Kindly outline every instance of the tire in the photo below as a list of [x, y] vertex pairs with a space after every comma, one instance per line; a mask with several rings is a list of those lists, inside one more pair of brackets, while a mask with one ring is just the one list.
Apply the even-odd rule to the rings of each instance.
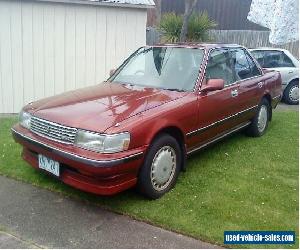
[[179, 144], [175, 138], [167, 134], [163, 133], [157, 136], [154, 140], [149, 149], [144, 160], [144, 162], [140, 170], [138, 178], [137, 188], [139, 192], [148, 198], [153, 199], [158, 199], [174, 187], [179, 173], [182, 161], [182, 152]]
[[247, 135], [253, 137], [259, 137], [263, 135], [266, 131], [267, 130], [271, 115], [272, 110], [269, 102], [266, 98], [263, 98], [258, 107], [258, 108], [257, 112], [255, 116], [252, 120], [251, 123], [247, 129]]
[[298, 80], [294, 80], [286, 87], [283, 94], [283, 98], [286, 103], [292, 105], [297, 105], [299, 102], [299, 82]]

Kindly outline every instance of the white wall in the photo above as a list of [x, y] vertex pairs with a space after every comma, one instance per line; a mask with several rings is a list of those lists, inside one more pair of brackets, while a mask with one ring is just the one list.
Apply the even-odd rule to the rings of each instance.
[[110, 70], [118, 65], [137, 48], [146, 44], [146, 9], [132, 9], [126, 8], [90, 6], [74, 4], [45, 3], [30, 1], [6, 1], [0, 0], [0, 113], [18, 113], [23, 105], [31, 101], [63, 92], [69, 90], [99, 83], [107, 78]]

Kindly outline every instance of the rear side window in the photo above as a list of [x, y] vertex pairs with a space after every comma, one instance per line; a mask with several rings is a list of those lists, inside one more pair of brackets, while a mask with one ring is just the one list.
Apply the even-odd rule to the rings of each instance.
[[268, 50], [264, 51], [253, 51], [252, 53], [253, 55], [263, 68], [270, 68], [289, 67], [294, 67], [294, 65], [290, 58], [282, 51], [271, 50]]
[[231, 49], [231, 53], [234, 64], [234, 68], [235, 76], [237, 80], [241, 80], [261, 75], [260, 71], [250, 56], [246, 53], [244, 49]]
[[218, 49], [213, 51], [210, 55], [206, 69], [206, 79], [223, 79], [225, 82], [225, 86], [227, 86], [235, 82], [236, 80], [233, 71], [233, 65], [231, 55], [228, 49]]

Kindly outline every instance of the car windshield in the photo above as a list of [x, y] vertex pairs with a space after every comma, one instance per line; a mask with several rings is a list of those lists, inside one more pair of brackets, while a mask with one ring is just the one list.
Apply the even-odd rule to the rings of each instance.
[[195, 84], [199, 73], [200, 65], [203, 59], [204, 50], [196, 48], [182, 48], [160, 47], [145, 47], [138, 50], [128, 59], [125, 62], [113, 75], [109, 80], [126, 84], [155, 88], [166, 89], [178, 91], [189, 91], [193, 90]]

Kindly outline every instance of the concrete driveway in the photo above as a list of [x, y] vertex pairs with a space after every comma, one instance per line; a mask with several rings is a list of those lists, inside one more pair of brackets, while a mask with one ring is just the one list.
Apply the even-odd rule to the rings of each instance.
[[126, 216], [119, 215], [102, 209], [96, 206], [66, 198], [58, 194], [10, 179], [0, 176], [0, 248], [221, 248], [210, 244], [200, 241], [134, 220]]
[[290, 105], [280, 102], [275, 110], [276, 111], [299, 111], [299, 105]]

